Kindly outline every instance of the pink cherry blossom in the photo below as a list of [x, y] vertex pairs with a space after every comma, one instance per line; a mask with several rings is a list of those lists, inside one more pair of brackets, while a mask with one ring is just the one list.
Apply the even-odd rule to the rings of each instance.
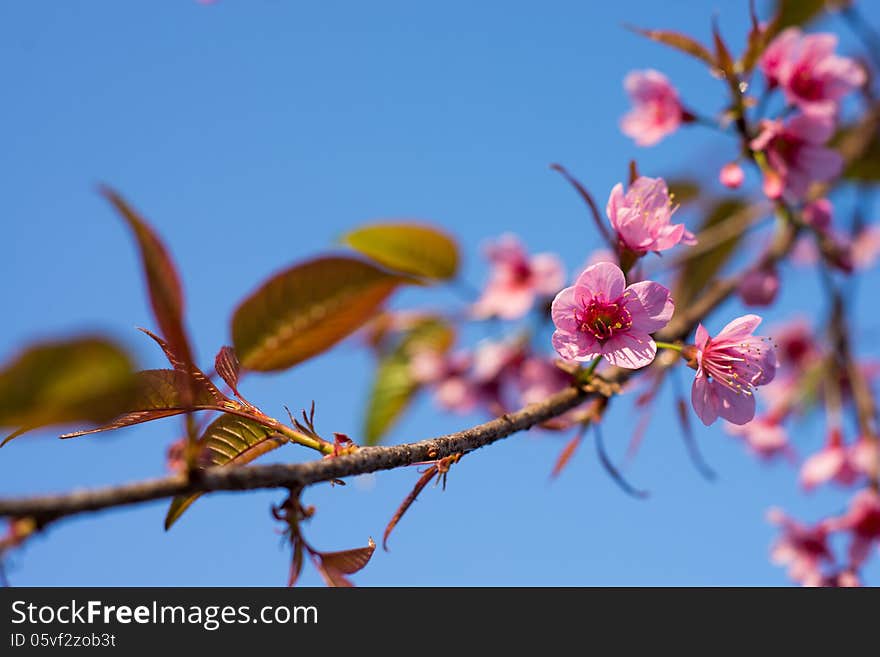
[[741, 425], [726, 423], [725, 428], [728, 433], [734, 436], [743, 438], [746, 444], [753, 453], [760, 458], [768, 460], [781, 455], [792, 457], [793, 452], [789, 444], [787, 432], [778, 419], [769, 415], [754, 418], [751, 422]]
[[784, 195], [796, 200], [802, 199], [813, 182], [828, 182], [838, 176], [842, 169], [842, 158], [837, 151], [823, 146], [833, 134], [834, 128], [833, 118], [826, 115], [816, 115], [798, 114], [783, 123], [777, 120], [766, 120], [761, 122], [761, 132], [751, 143], [751, 149], [765, 152], [770, 170], [765, 172], [764, 191], [769, 198], [777, 198]]
[[673, 247], [680, 242], [687, 244], [695, 244], [696, 240], [683, 224], [671, 224], [671, 218], [677, 207], [673, 207], [666, 183], [662, 178], [639, 177], [624, 194], [623, 185], [619, 183], [612, 189], [606, 208], [607, 215], [620, 243], [632, 252], [642, 255], [650, 251], [659, 252]]
[[629, 72], [624, 81], [624, 86], [634, 105], [633, 109], [623, 117], [620, 124], [622, 132], [633, 139], [640, 146], [652, 146], [668, 135], [676, 131], [686, 116], [676, 90], [662, 73], [651, 69]]
[[739, 164], [735, 162], [730, 162], [722, 167], [719, 174], [719, 181], [726, 187], [733, 189], [739, 188], [742, 184], [744, 180], [744, 174], [743, 170]]
[[744, 274], [739, 284], [737, 292], [744, 304], [750, 306], [768, 306], [776, 299], [780, 286], [779, 275], [775, 268], [766, 269], [758, 268]]
[[757, 315], [746, 315], [732, 321], [713, 339], [701, 324], [697, 327], [695, 339], [695, 354], [697, 372], [692, 388], [692, 405], [703, 423], [708, 426], [714, 422], [719, 416], [733, 424], [742, 425], [752, 420], [755, 414], [754, 389], [773, 380], [778, 364], [775, 351], [767, 339], [752, 334], [762, 320]]
[[837, 37], [829, 33], [803, 35], [798, 28], [789, 28], [781, 33], [770, 45], [762, 58], [761, 65], [771, 84], [778, 84], [782, 89], [787, 101], [799, 107], [805, 112], [835, 113], [843, 96], [863, 85], [867, 78], [863, 68], [852, 59], [836, 55]]
[[619, 266], [605, 262], [588, 267], [578, 278], [574, 285], [559, 292], [552, 304], [551, 313], [556, 329], [552, 337], [553, 347], [566, 360], [589, 361], [601, 355], [612, 365], [632, 369], [640, 368], [652, 362], [656, 353], [656, 345], [650, 334], [663, 328], [672, 316], [674, 307], [668, 288], [651, 281], [638, 282], [626, 287], [625, 277]]
[[472, 364], [472, 356], [466, 352], [460, 351], [445, 355], [433, 350], [425, 349], [412, 355], [409, 366], [411, 375], [416, 382], [433, 387], [436, 400], [445, 409], [461, 413], [467, 413], [473, 411], [481, 401], [479, 388], [474, 384], [469, 375]]
[[849, 549], [849, 558], [851, 566], [858, 568], [867, 558], [872, 548], [880, 542], [880, 494], [870, 489], [864, 489], [855, 495], [848, 510], [844, 515], [827, 520], [825, 526], [831, 531], [852, 533], [852, 539]]
[[788, 574], [791, 579], [802, 584], [814, 583], [822, 578], [822, 564], [833, 562], [833, 556], [828, 545], [828, 530], [823, 523], [812, 526], [807, 526], [789, 517], [779, 509], [771, 509], [768, 513], [768, 521], [781, 527], [782, 534], [771, 549], [771, 559], [775, 564], [788, 567]]
[[830, 230], [833, 219], [833, 207], [830, 201], [826, 198], [821, 198], [807, 204], [802, 211], [802, 216], [805, 223], [806, 223], [822, 234]]
[[822, 449], [808, 458], [802, 465], [800, 475], [801, 483], [806, 490], [810, 490], [819, 485], [832, 481], [845, 485], [850, 485], [858, 479], [859, 473], [853, 461], [850, 448], [843, 443], [842, 435], [839, 429], [832, 429], [829, 433], [828, 441]]
[[850, 245], [850, 250], [853, 266], [859, 269], [868, 269], [874, 265], [880, 253], [880, 226], [876, 225], [870, 225], [863, 228], [857, 232]]
[[877, 442], [862, 435], [852, 446], [850, 456], [853, 467], [864, 475], [871, 477], [876, 477], [880, 466], [880, 447]]
[[487, 249], [487, 255], [492, 265], [490, 279], [481, 297], [473, 307], [474, 316], [481, 318], [495, 316], [505, 319], [518, 319], [530, 311], [539, 295], [551, 296], [564, 285], [565, 277], [561, 261], [554, 255], [545, 253], [529, 256], [518, 240], [513, 235], [504, 235]]

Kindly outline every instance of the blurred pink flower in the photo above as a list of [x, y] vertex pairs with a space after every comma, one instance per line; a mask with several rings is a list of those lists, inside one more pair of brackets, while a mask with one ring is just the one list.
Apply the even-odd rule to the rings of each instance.
[[865, 489], [858, 492], [854, 497], [847, 512], [843, 515], [826, 521], [825, 525], [828, 530], [838, 532], [851, 532], [852, 538], [849, 549], [850, 566], [857, 569], [867, 558], [871, 550], [880, 540], [880, 494], [870, 489]]
[[762, 320], [757, 315], [745, 315], [728, 323], [718, 335], [712, 339], [701, 323], [697, 328], [695, 338], [695, 355], [698, 368], [692, 388], [692, 405], [703, 423], [708, 426], [714, 422], [719, 416], [733, 424], [742, 425], [752, 420], [755, 414], [754, 389], [773, 380], [778, 364], [775, 351], [767, 339], [752, 334]]
[[492, 265], [492, 271], [484, 292], [473, 308], [474, 316], [481, 318], [496, 316], [505, 319], [518, 319], [530, 311], [538, 295], [552, 296], [565, 284], [564, 271], [561, 262], [554, 254], [538, 254], [530, 257], [517, 239], [511, 235], [504, 235], [487, 249], [487, 255]]
[[823, 523], [810, 527], [791, 519], [780, 509], [771, 509], [768, 513], [768, 520], [773, 524], [781, 526], [782, 534], [771, 549], [771, 559], [774, 564], [788, 567], [788, 575], [794, 581], [803, 584], [813, 584], [823, 578], [821, 570], [823, 562], [833, 562], [833, 557], [827, 542], [828, 530]]
[[726, 187], [733, 189], [739, 188], [742, 184], [744, 180], [744, 174], [743, 170], [739, 164], [735, 162], [730, 162], [722, 167], [719, 174], [719, 181]]
[[830, 230], [833, 219], [833, 207], [830, 201], [826, 198], [821, 198], [807, 204], [802, 211], [802, 217], [806, 223], [821, 233], [824, 233]]
[[780, 281], [778, 273], [774, 267], [769, 269], [754, 269], [744, 274], [739, 284], [737, 292], [744, 304], [748, 306], [768, 306], [776, 299], [780, 286]]
[[619, 183], [613, 188], [608, 201], [606, 211], [611, 224], [615, 231], [621, 244], [637, 254], [644, 254], [650, 251], [658, 252], [671, 248], [681, 242], [685, 244], [695, 244], [696, 240], [683, 224], [671, 224], [671, 217], [677, 208], [673, 207], [666, 183], [662, 178], [639, 177], [624, 194], [623, 185]]
[[552, 302], [551, 314], [556, 328], [552, 338], [553, 346], [565, 360], [589, 361], [601, 355], [612, 365], [632, 369], [648, 365], [656, 355], [656, 344], [649, 334], [664, 327], [672, 316], [674, 308], [668, 289], [656, 282], [644, 281], [626, 287], [625, 277], [620, 268], [611, 263], [599, 263], [586, 269], [578, 278], [574, 285], [561, 291]]
[[676, 90], [662, 73], [651, 69], [629, 72], [624, 81], [624, 86], [634, 105], [633, 109], [623, 117], [620, 124], [622, 132], [633, 139], [640, 146], [652, 146], [668, 135], [676, 131], [682, 122], [685, 114]]
[[803, 198], [812, 182], [827, 182], [839, 175], [842, 168], [842, 158], [837, 151], [823, 146], [833, 134], [834, 124], [832, 116], [799, 114], [783, 122], [776, 120], [765, 120], [761, 122], [761, 132], [751, 143], [751, 148], [756, 151], [764, 151], [771, 171], [765, 172], [764, 191], [769, 198], [778, 198], [784, 194], [796, 200]]
[[805, 35], [797, 28], [789, 28], [776, 37], [762, 57], [762, 68], [770, 81], [781, 87], [787, 101], [807, 112], [835, 113], [843, 96], [863, 85], [866, 80], [866, 72], [855, 60], [834, 54], [838, 41], [836, 35], [826, 33]]
[[776, 418], [768, 415], [756, 417], [745, 425], [726, 423], [725, 430], [730, 434], [737, 437], [743, 438], [746, 444], [755, 455], [763, 459], [769, 459], [782, 455], [791, 457], [793, 453], [789, 443], [786, 430]]
[[861, 473], [866, 476], [872, 477], [876, 476], [880, 467], [880, 447], [875, 441], [862, 435], [851, 448], [850, 458], [853, 466]]
[[859, 269], [868, 269], [874, 265], [880, 253], [880, 225], [870, 225], [859, 230], [853, 239], [850, 245], [850, 250], [853, 266]]
[[832, 429], [829, 434], [827, 443], [822, 449], [806, 459], [801, 468], [800, 475], [801, 484], [806, 490], [810, 490], [819, 485], [833, 481], [846, 485], [850, 485], [858, 479], [859, 473], [852, 460], [850, 448], [844, 444], [841, 432], [837, 429]]
[[472, 356], [466, 352], [459, 351], [446, 355], [433, 350], [426, 349], [413, 354], [410, 361], [410, 372], [414, 380], [420, 384], [433, 386], [435, 398], [440, 405], [448, 410], [466, 414], [475, 409], [480, 401], [480, 392], [469, 376], [469, 371], [472, 365]]

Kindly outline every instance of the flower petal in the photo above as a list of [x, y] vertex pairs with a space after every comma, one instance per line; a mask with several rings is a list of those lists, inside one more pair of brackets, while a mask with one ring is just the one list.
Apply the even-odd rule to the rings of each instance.
[[665, 327], [673, 315], [674, 305], [668, 289], [661, 284], [651, 281], [642, 281], [630, 285], [623, 295], [630, 301], [625, 305], [632, 317], [632, 330], [652, 333]]
[[717, 343], [724, 341], [728, 341], [737, 342], [752, 335], [755, 329], [761, 323], [762, 319], [759, 315], [748, 314], [733, 320], [724, 327], [715, 337], [713, 341]]
[[587, 268], [577, 279], [575, 286], [586, 288], [591, 296], [597, 296], [609, 301], [613, 301], [620, 297], [623, 292], [626, 283], [624, 274], [617, 265], [607, 262], [601, 262]]
[[743, 425], [749, 422], [754, 418], [756, 410], [756, 404], [754, 395], [735, 391], [721, 385], [715, 384], [715, 390], [718, 401], [718, 415], [725, 419], [733, 424]]
[[702, 372], [698, 372], [693, 382], [691, 396], [692, 405], [696, 413], [705, 426], [708, 426], [715, 422], [718, 417], [718, 401], [714, 390], [715, 384], [709, 381]]
[[620, 333], [614, 336], [601, 345], [602, 354], [609, 363], [618, 367], [629, 369], [637, 369], [648, 365], [654, 360], [656, 353], [656, 344], [647, 333], [630, 330], [626, 333]]
[[589, 361], [600, 355], [600, 347], [597, 341], [590, 335], [580, 332], [576, 332], [572, 333], [560, 330], [556, 330], [551, 339], [553, 346], [561, 357], [567, 360], [582, 361]]

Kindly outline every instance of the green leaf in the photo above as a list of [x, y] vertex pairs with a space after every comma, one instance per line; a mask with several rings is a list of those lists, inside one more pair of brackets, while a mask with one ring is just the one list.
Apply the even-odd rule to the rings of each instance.
[[[719, 243], [715, 248], [687, 260], [683, 265], [673, 294], [677, 307], [684, 308], [711, 282], [731, 256], [744, 234], [743, 230], [730, 238]], [[745, 208], [746, 204], [740, 198], [727, 198], [719, 201], [711, 209], [700, 227], [701, 231], [718, 224]]]
[[386, 223], [364, 226], [350, 232], [343, 236], [341, 241], [380, 264], [396, 271], [432, 279], [444, 280], [452, 278], [457, 274], [459, 263], [458, 249], [454, 240], [446, 234], [430, 226], [411, 223]]
[[629, 29], [654, 41], [664, 44], [691, 56], [696, 58], [714, 68], [717, 66], [715, 58], [711, 52], [702, 44], [687, 35], [673, 31], [645, 29], [628, 26]]
[[110, 419], [126, 408], [135, 391], [132, 361], [125, 351], [115, 343], [99, 337], [82, 337], [54, 342], [42, 342], [29, 347], [0, 369], [0, 426], [27, 429], [77, 422], [101, 422]]
[[[185, 373], [177, 370], [160, 369], [140, 371], [135, 374], [136, 393], [131, 403], [124, 412], [109, 423], [95, 428], [67, 433], [59, 436], [64, 439], [77, 437], [120, 428], [177, 415], [184, 413], [188, 410], [202, 410], [216, 407], [218, 403], [215, 397], [213, 389], [200, 384], [199, 380], [194, 380]], [[196, 391], [191, 404], [185, 402], [190, 390]]]
[[[880, 181], [880, 136], [875, 132], [871, 137], [866, 146], [861, 149], [859, 156], [848, 163], [842, 175], [846, 179], [866, 183], [875, 183]], [[861, 125], [847, 125], [840, 128], [830, 144], [841, 149], [841, 151], [845, 141], [862, 138], [858, 131], [865, 132]]]
[[[260, 456], [279, 447], [287, 442], [287, 438], [251, 420], [238, 416], [225, 414], [213, 421], [206, 429], [199, 442], [208, 465], [215, 467], [223, 467], [241, 465], [251, 462]], [[169, 529], [183, 513], [202, 493], [178, 496], [173, 499], [165, 520], [165, 530]]]
[[444, 354], [451, 347], [455, 337], [453, 329], [439, 318], [429, 318], [407, 331], [392, 350], [380, 358], [370, 392], [364, 425], [364, 442], [368, 445], [377, 444], [404, 412], [421, 386], [412, 376], [410, 364], [412, 356], [420, 350], [429, 350]]
[[789, 27], [795, 26], [802, 27], [819, 17], [825, 8], [825, 0], [776, 0], [775, 5], [774, 18], [772, 26], [774, 35]]
[[242, 366], [247, 369], [262, 371], [283, 370], [324, 351], [349, 335], [369, 320], [384, 301], [400, 284], [417, 281], [387, 272], [363, 261], [344, 257], [325, 257], [295, 266], [272, 277], [236, 308], [232, 320], [232, 336], [234, 347]]
[[181, 282], [172, 259], [166, 247], [152, 228], [119, 194], [109, 187], [101, 187], [101, 193], [110, 202], [132, 230], [138, 246], [152, 308], [162, 335], [168, 343], [173, 354], [184, 363], [193, 363], [191, 351], [183, 322], [184, 304]]

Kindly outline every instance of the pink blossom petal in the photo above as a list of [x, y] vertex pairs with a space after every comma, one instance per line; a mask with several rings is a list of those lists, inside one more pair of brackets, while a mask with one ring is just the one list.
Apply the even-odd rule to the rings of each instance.
[[601, 348], [599, 344], [593, 337], [586, 333], [580, 331], [571, 333], [557, 329], [552, 336], [551, 341], [554, 348], [563, 359], [583, 362], [592, 360], [601, 354]]
[[838, 447], [831, 449], [823, 449], [810, 457], [802, 464], [800, 475], [802, 485], [808, 490], [833, 479], [843, 467], [846, 459], [844, 451]]
[[652, 333], [665, 327], [673, 315], [674, 305], [668, 289], [658, 283], [650, 281], [642, 281], [629, 286], [625, 293], [626, 297], [632, 299], [626, 306], [632, 317], [632, 329], [646, 333]]
[[732, 390], [722, 385], [715, 383], [713, 385], [718, 401], [717, 414], [732, 424], [743, 425], [749, 422], [754, 418], [756, 410], [756, 404], [754, 395]]
[[718, 401], [711, 384], [702, 372], [698, 372], [693, 382], [691, 396], [693, 408], [704, 425], [709, 426], [717, 420], [718, 416]]
[[576, 286], [586, 288], [590, 295], [602, 298], [609, 301], [614, 301], [622, 295], [626, 283], [624, 275], [620, 268], [612, 263], [602, 262], [588, 267], [577, 279]]
[[609, 363], [615, 366], [628, 369], [637, 369], [648, 365], [654, 360], [656, 353], [656, 345], [649, 335], [632, 330], [628, 332], [615, 335], [601, 345], [602, 354]]
[[724, 327], [715, 337], [715, 341], [726, 341], [737, 342], [751, 336], [762, 320], [760, 316], [752, 314], [747, 314], [733, 320]]

